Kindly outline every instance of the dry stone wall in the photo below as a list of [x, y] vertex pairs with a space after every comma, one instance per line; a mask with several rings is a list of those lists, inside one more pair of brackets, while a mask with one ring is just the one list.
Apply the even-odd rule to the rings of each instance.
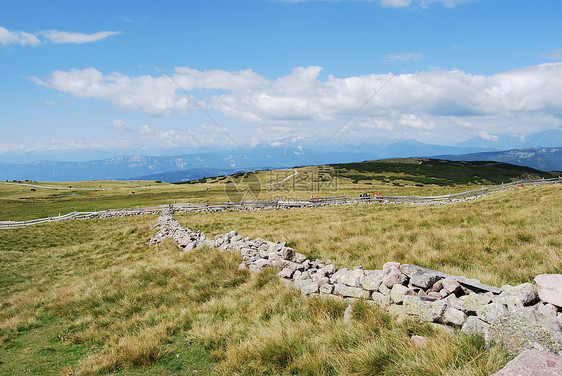
[[[224, 251], [231, 250], [242, 253], [242, 262], [238, 268], [258, 273], [269, 267], [279, 268], [278, 276], [306, 295], [336, 296], [351, 299], [363, 299], [369, 304], [375, 305], [395, 315], [458, 328], [465, 333], [484, 336], [487, 342], [503, 342], [512, 354], [518, 354], [527, 349], [546, 350], [562, 355], [562, 307], [556, 305], [562, 291], [562, 286], [551, 285], [541, 287], [546, 293], [541, 296], [535, 284], [526, 283], [515, 286], [504, 286], [500, 288], [483, 285], [478, 281], [449, 275], [414, 265], [391, 262], [385, 263], [382, 270], [365, 270], [360, 265], [351, 269], [338, 267], [329, 261], [311, 260], [281, 241], [273, 242], [258, 238], [243, 238], [235, 231], [209, 238], [200, 231], [193, 231], [183, 227], [173, 217], [172, 211], [161, 215], [156, 226], [160, 230], [148, 243], [156, 244], [169, 237], [173, 238], [181, 248], [187, 251], [204, 246]], [[547, 277], [539, 277], [541, 283], [546, 284]], [[560, 275], [551, 275], [557, 282]]]

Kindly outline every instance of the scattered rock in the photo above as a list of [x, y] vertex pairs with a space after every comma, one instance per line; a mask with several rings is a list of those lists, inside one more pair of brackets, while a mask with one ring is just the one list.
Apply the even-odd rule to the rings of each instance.
[[562, 375], [562, 357], [546, 350], [525, 350], [514, 359], [501, 370], [491, 376], [558, 376]]
[[562, 274], [542, 274], [535, 277], [535, 281], [537, 285], [538, 293], [541, 300], [559, 307], [562, 307]]
[[414, 334], [411, 338], [411, 343], [417, 347], [423, 348], [427, 347], [427, 338], [423, 336], [415, 335]]

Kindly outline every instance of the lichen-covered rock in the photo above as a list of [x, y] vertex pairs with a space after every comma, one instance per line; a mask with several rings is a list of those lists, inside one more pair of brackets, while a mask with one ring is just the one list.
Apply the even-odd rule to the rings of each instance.
[[541, 300], [559, 307], [562, 307], [562, 274], [543, 274], [535, 277], [535, 281], [537, 285], [538, 293]]
[[442, 320], [442, 316], [446, 309], [446, 305], [444, 302], [427, 300], [427, 298], [423, 298], [416, 296], [404, 296], [403, 304], [404, 308], [404, 312], [410, 315], [418, 317], [424, 321], [435, 322], [439, 322]]
[[510, 353], [517, 354], [527, 349], [548, 350], [562, 354], [562, 333], [560, 326], [549, 320], [541, 320], [533, 314], [534, 310], [530, 309], [528, 310], [511, 312], [509, 311], [495, 320], [488, 329], [485, 337], [487, 342], [500, 342], [504, 344]]
[[322, 294], [332, 294], [334, 290], [334, 285], [332, 285], [328, 283], [324, 284], [319, 287], [319, 292]]
[[416, 293], [411, 289], [403, 285], [397, 284], [395, 284], [392, 288], [390, 294], [390, 296], [393, 302], [398, 304], [403, 302], [404, 298], [404, 296], [409, 295], [416, 295]]
[[427, 289], [431, 287], [438, 281], [443, 278], [435, 274], [419, 271], [410, 276], [410, 283], [415, 286], [425, 289]]
[[319, 291], [319, 287], [317, 283], [309, 279], [310, 280], [299, 280], [295, 282], [295, 287], [299, 288], [300, 289], [302, 294], [307, 295], [320, 292]]
[[379, 292], [373, 292], [371, 296], [372, 301], [377, 305], [382, 308], [385, 309], [391, 304], [391, 299], [389, 295], [385, 295]]
[[383, 271], [378, 271], [374, 270], [376, 271], [368, 271], [360, 278], [360, 282], [364, 289], [371, 291], [377, 291], [382, 282], [383, 275]]
[[496, 319], [503, 315], [508, 311], [505, 305], [498, 303], [492, 303], [479, 308], [476, 313], [478, 317], [484, 321], [490, 324], [496, 321]]
[[462, 326], [461, 331], [466, 334], [484, 336], [486, 332], [490, 325], [482, 320], [475, 316], [468, 316], [466, 320]]
[[540, 314], [546, 317], [551, 317], [556, 318], [557, 314], [557, 307], [549, 303], [546, 304], [540, 304], [537, 310]]
[[536, 286], [530, 283], [525, 283], [512, 287], [508, 287], [496, 298], [495, 302], [513, 306], [514, 307], [520, 305], [519, 302], [524, 306], [528, 306], [537, 303], [539, 299], [538, 291]]
[[358, 298], [369, 299], [370, 295], [370, 292], [365, 290], [361, 288], [348, 286], [342, 283], [336, 283], [334, 289], [334, 293], [341, 296], [346, 297], [351, 297]]
[[467, 315], [463, 312], [454, 308], [450, 307], [448, 307], [443, 314], [443, 318], [442, 319], [444, 323], [449, 324], [455, 326], [462, 326], [466, 320], [467, 319]]
[[466, 312], [471, 314], [475, 314], [477, 310], [491, 302], [490, 296], [479, 294], [474, 293], [468, 295], [463, 299], [462, 310]]

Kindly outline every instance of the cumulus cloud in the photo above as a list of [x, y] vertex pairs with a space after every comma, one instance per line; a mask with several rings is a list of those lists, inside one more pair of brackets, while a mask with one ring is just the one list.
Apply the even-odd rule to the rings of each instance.
[[69, 43], [76, 44], [80, 44], [93, 42], [101, 40], [113, 35], [120, 34], [120, 32], [108, 31], [103, 31], [90, 34], [86, 34], [63, 31], [53, 30], [49, 30], [41, 33], [46, 39], [53, 43], [60, 44]]
[[414, 114], [403, 114], [399, 121], [399, 124], [412, 128], [416, 129], [425, 130], [429, 130], [433, 129], [437, 126], [434, 122], [430, 121], [429, 122], [425, 121]]
[[24, 46], [37, 46], [47, 42], [62, 44], [66, 43], [79, 44], [88, 43], [104, 39], [113, 35], [120, 34], [120, 31], [103, 31], [90, 34], [75, 33], [71, 32], [54, 30], [42, 31], [35, 34], [22, 31], [12, 31], [0, 26], [0, 45], [18, 44]]
[[478, 133], [480, 137], [484, 140], [493, 141], [497, 141], [499, 137], [496, 135], [492, 135], [488, 133], [485, 131], [479, 131]]
[[12, 31], [0, 26], [0, 45], [18, 44], [24, 46], [28, 45], [33, 46], [41, 45], [41, 41], [33, 34], [21, 31]]

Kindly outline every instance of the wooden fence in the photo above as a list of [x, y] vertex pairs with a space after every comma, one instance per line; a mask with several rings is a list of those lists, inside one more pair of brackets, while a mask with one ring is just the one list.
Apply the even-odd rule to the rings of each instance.
[[0, 230], [16, 228], [57, 221], [77, 219], [100, 218], [118, 216], [129, 216], [147, 214], [157, 214], [168, 208], [176, 212], [207, 211], [277, 209], [284, 209], [335, 205], [356, 204], [387, 203], [418, 204], [447, 204], [477, 198], [482, 196], [507, 190], [546, 184], [562, 184], [562, 177], [548, 179], [524, 180], [453, 194], [438, 196], [381, 196], [359, 197], [339, 196], [304, 199], [285, 199], [216, 203], [179, 203], [140, 208], [110, 209], [102, 211], [86, 212], [79, 212], [75, 211], [64, 215], [25, 221], [0, 221]]

